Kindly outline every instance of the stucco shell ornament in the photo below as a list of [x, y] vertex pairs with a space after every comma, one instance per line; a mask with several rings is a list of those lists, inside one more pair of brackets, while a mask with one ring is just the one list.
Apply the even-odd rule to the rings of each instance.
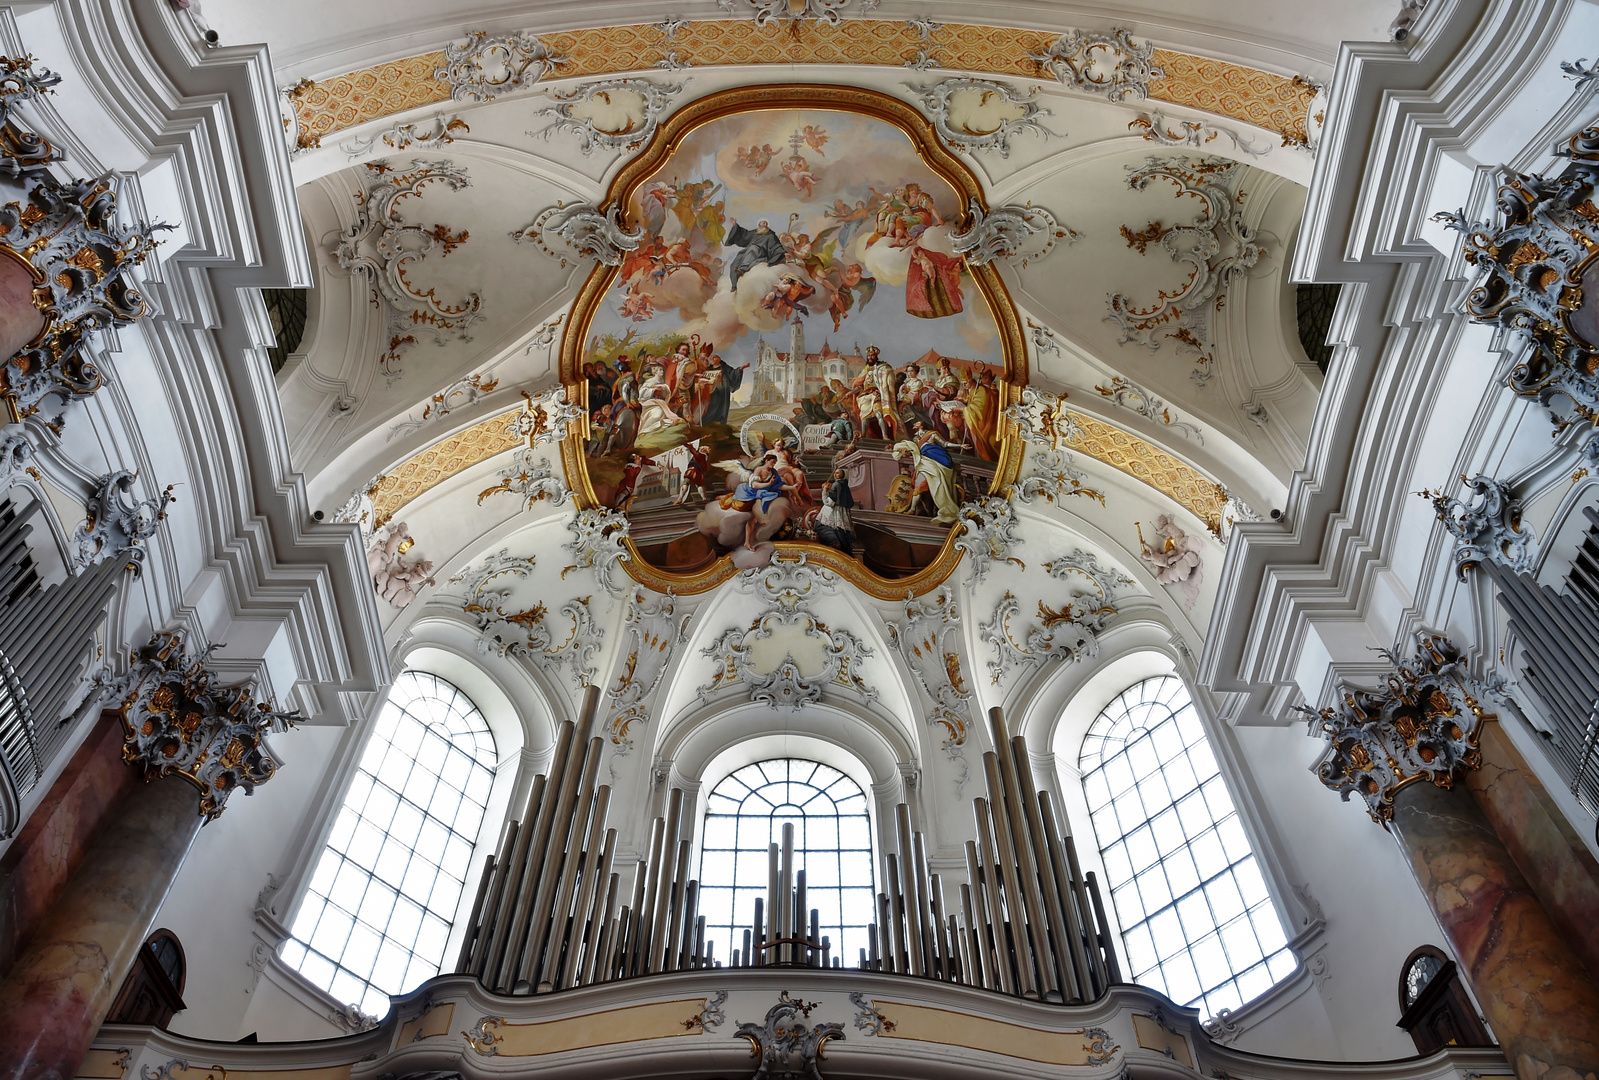
[[973, 224], [992, 212], [975, 177], [912, 105], [854, 88], [790, 85], [729, 90], [692, 102], [662, 124], [643, 152], [621, 170], [600, 206], [639, 242], [612, 265], [596, 265], [574, 305], [560, 360], [567, 398], [584, 410], [562, 448], [568, 482], [582, 510], [609, 510], [628, 521], [625, 568], [642, 585], [683, 595], [707, 590], [734, 574], [801, 553], [876, 597], [898, 600], [936, 588], [956, 566], [962, 504], [1005, 490], [1018, 474], [1022, 449], [1005, 414], [1028, 381], [1027, 358], [1019, 319], [994, 266], [967, 254]]

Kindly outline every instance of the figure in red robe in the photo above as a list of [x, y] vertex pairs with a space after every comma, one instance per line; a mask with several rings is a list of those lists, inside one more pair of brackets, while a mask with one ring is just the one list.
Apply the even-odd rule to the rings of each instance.
[[963, 296], [960, 283], [962, 261], [959, 257], [949, 256], [916, 245], [911, 250], [911, 258], [906, 285], [906, 309], [909, 314], [924, 318], [941, 318], [963, 312]]

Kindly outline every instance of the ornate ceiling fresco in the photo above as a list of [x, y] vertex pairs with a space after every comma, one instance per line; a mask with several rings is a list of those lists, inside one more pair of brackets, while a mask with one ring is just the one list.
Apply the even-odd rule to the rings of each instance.
[[[641, 738], [660, 756], [729, 702], [846, 707], [878, 724], [897, 761], [932, 737], [959, 785], [968, 713], [1055, 666], [1095, 656], [1104, 634], [1157, 632], [1178, 656], [1201, 645], [1230, 528], [1276, 506], [1306, 440], [1321, 376], [1299, 346], [1286, 270], [1323, 115], [1314, 79], [1157, 45], [1126, 29], [1029, 29], [839, 12], [760, 16], [735, 11], [606, 27], [453, 32], [410, 54], [283, 87], [285, 139], [318, 269], [304, 343], [278, 378], [295, 457], [326, 516], [361, 525], [390, 644], [437, 639], [463, 626], [480, 654], [518, 661], [554, 699], [596, 682], [616, 701], [608, 727], [619, 755]], [[762, 609], [762, 589], [798, 574], [817, 586], [803, 602]], [[902, 720], [930, 701], [926, 731]]]
[[965, 501], [1007, 486], [1018, 456], [1006, 453], [1004, 410], [1027, 379], [1020, 323], [992, 266], [968, 264], [957, 250], [965, 204], [982, 196], [967, 168], [940, 147], [918, 113], [884, 96], [835, 88], [785, 86], [724, 92], [685, 107], [612, 187], [626, 224], [641, 230], [619, 267], [598, 267], [579, 295], [563, 353], [562, 378], [590, 415], [588, 436], [571, 436], [563, 447], [568, 476], [586, 503], [624, 511], [639, 555], [665, 582], [690, 591], [771, 559], [774, 541], [819, 541], [812, 558], [848, 573], [939, 581], [953, 563], [950, 535]]

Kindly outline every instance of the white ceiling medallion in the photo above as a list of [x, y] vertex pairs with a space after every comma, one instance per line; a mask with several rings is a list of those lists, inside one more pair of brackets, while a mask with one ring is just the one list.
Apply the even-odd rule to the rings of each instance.
[[1062, 36], [1043, 53], [1028, 55], [1043, 71], [1048, 72], [1065, 85], [1118, 102], [1128, 97], [1147, 98], [1149, 82], [1164, 77], [1164, 70], [1153, 64], [1154, 45], [1150, 42], [1134, 45], [1127, 28], [1117, 28], [1109, 34], [1076, 30]]
[[938, 135], [946, 144], [960, 151], [995, 150], [1002, 157], [1009, 157], [1011, 138], [1024, 132], [1047, 138], [1052, 134], [1036, 118], [1051, 112], [1036, 102], [1037, 87], [1033, 87], [1024, 95], [1009, 85], [991, 80], [961, 76], [947, 78], [928, 86], [906, 85], [926, 111]]
[[387, 344], [379, 362], [382, 373], [391, 381], [401, 375], [400, 358], [416, 341], [417, 332], [427, 332], [440, 345], [444, 344], [447, 330], [461, 341], [470, 341], [469, 328], [482, 318], [482, 295], [474, 291], [455, 303], [442, 302], [432, 288], [425, 289], [413, 280], [416, 266], [436, 250], [442, 258], [467, 241], [467, 232], [453, 233], [444, 225], [423, 226], [409, 223], [400, 214], [400, 203], [429, 184], [442, 183], [457, 192], [471, 185], [466, 172], [449, 161], [428, 162], [414, 159], [408, 171], [398, 172], [386, 162], [367, 163], [369, 187], [359, 198], [360, 206], [355, 224], [345, 233], [334, 251], [340, 268], [365, 275], [387, 307]]
[[444, 50], [446, 66], [435, 70], [434, 77], [450, 86], [452, 99], [458, 101], [488, 101], [532, 85], [569, 59], [554, 54], [535, 36], [526, 32], [493, 35], [480, 30], [470, 32], [465, 45], [447, 43]]
[[548, 141], [555, 132], [568, 131], [575, 133], [582, 141], [580, 149], [587, 156], [597, 148], [630, 151], [643, 146], [654, 134], [671, 99], [683, 91], [683, 83], [660, 85], [643, 78], [622, 78], [590, 82], [565, 93], [550, 90], [553, 104], [539, 110], [539, 115], [554, 116], [555, 120], [539, 132], [528, 131], [529, 136], [539, 136]]

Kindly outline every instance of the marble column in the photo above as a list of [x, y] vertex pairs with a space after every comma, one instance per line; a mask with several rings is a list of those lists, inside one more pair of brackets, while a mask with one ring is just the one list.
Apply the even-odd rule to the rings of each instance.
[[203, 821], [196, 809], [195, 788], [181, 781], [170, 779], [138, 785], [112, 814], [70, 881], [59, 903], [40, 926], [0, 986], [0, 1080], [59, 1080], [76, 1076], [78, 1066], [108, 1012]]
[[[1599, 1076], [1599, 988], [1576, 940], [1593, 931], [1591, 922], [1571, 936], [1556, 924], [1496, 826], [1503, 823], [1537, 877], [1561, 874], [1558, 830], [1536, 821], [1534, 792], [1508, 770], [1492, 713], [1482, 706], [1486, 691], [1470, 674], [1461, 653], [1443, 637], [1418, 633], [1416, 655], [1402, 658], [1389, 653], [1392, 671], [1377, 690], [1346, 690], [1341, 703], [1312, 714], [1312, 731], [1323, 736], [1327, 746], [1313, 769], [1324, 785], [1363, 802], [1373, 819], [1389, 828], [1402, 847], [1495, 1037], [1521, 1080], [1593, 1080]], [[1484, 777], [1484, 740], [1501, 754], [1496, 769]]]
[[1521, 1080], [1579, 1080], [1599, 1074], [1599, 991], [1565, 935], [1556, 927], [1471, 794], [1458, 786], [1450, 791], [1430, 783], [1412, 783], [1394, 795], [1391, 825], [1486, 1015], [1488, 1025]]
[[1599, 980], [1599, 864], [1497, 721], [1483, 724], [1479, 738], [1482, 760], [1480, 767], [1466, 772], [1462, 780], [1572, 949], [1576, 951], [1591, 974]]

